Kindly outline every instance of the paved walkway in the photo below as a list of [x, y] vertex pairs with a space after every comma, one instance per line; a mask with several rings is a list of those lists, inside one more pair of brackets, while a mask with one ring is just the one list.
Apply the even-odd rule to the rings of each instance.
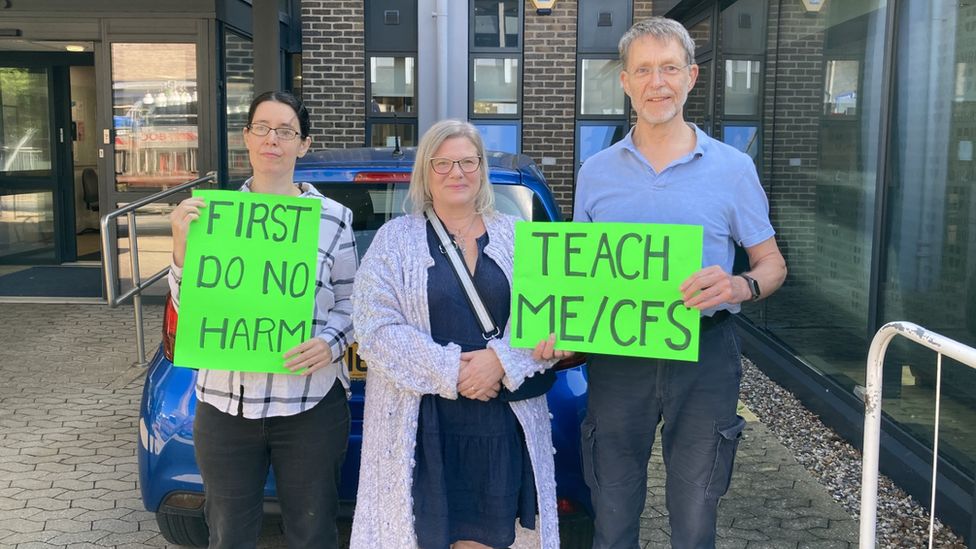
[[[137, 486], [136, 442], [143, 370], [133, 366], [135, 342], [131, 307], [114, 310], [94, 305], [33, 305], [0, 303], [0, 548], [63, 547], [132, 547], [165, 546], [152, 514], [143, 510]], [[752, 420], [741, 443], [731, 490], [721, 504], [719, 518], [719, 548], [846, 548], [856, 546], [856, 525], [762, 425]], [[658, 454], [652, 462], [648, 506], [642, 521], [644, 548], [668, 547], [667, 519], [663, 493], [663, 474]], [[159, 340], [161, 306], [147, 307], [147, 347], [154, 350]], [[283, 547], [278, 524], [269, 519], [260, 547]]]

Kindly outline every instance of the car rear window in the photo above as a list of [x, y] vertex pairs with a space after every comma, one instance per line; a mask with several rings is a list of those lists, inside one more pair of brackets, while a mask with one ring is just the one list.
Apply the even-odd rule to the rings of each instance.
[[[366, 251], [377, 231], [386, 221], [405, 214], [403, 205], [407, 195], [407, 185], [403, 183], [361, 183], [331, 184], [318, 186], [319, 190], [326, 196], [339, 202], [351, 209], [353, 216], [353, 228], [357, 246], [360, 256]], [[524, 220], [543, 221], [550, 220], [548, 215], [540, 200], [531, 189], [521, 186], [494, 184], [495, 206], [498, 211], [518, 217]]]

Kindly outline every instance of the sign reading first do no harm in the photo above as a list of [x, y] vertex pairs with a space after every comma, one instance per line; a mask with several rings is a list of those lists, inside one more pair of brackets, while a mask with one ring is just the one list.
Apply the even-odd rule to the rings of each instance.
[[684, 306], [679, 287], [686, 278], [701, 269], [703, 233], [702, 226], [623, 223], [554, 223], [520, 222], [516, 224], [515, 255], [511, 312], [511, 340], [514, 347], [533, 347], [552, 333], [556, 334], [556, 348], [562, 350], [689, 361], [698, 361], [700, 312]]
[[209, 369], [280, 373], [292, 373], [283, 367], [285, 352], [311, 337], [317, 267], [317, 255], [321, 201], [313, 199], [234, 191], [198, 190], [192, 193], [206, 202], [199, 218], [190, 224], [180, 295], [180, 311], [177, 329], [174, 363], [179, 366]]

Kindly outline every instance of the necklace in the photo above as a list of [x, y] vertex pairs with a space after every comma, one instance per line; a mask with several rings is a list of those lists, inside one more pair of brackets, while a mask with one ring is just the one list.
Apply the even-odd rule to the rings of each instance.
[[477, 214], [472, 217], [471, 221], [464, 230], [450, 231], [449, 232], [455, 244], [463, 255], [466, 251], [465, 237], [472, 228], [479, 217]]

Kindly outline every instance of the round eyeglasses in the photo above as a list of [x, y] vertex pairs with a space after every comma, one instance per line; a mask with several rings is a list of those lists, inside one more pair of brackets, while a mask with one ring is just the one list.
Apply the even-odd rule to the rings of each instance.
[[267, 136], [273, 130], [278, 138], [283, 141], [290, 141], [296, 139], [299, 135], [300, 132], [288, 127], [284, 127], [272, 128], [263, 124], [250, 124], [246, 126], [251, 134], [261, 137]]
[[680, 66], [668, 64], [659, 67], [645, 66], [641, 66], [629, 72], [637, 79], [645, 79], [650, 78], [652, 74], [656, 73], [663, 78], [673, 78], [677, 76], [685, 69], [691, 66], [690, 64]]
[[434, 158], [430, 159], [430, 164], [431, 168], [435, 173], [443, 175], [451, 172], [456, 163], [463, 173], [472, 173], [478, 170], [481, 165], [482, 159], [480, 156], [471, 156], [457, 160], [453, 160], [446, 158]]

